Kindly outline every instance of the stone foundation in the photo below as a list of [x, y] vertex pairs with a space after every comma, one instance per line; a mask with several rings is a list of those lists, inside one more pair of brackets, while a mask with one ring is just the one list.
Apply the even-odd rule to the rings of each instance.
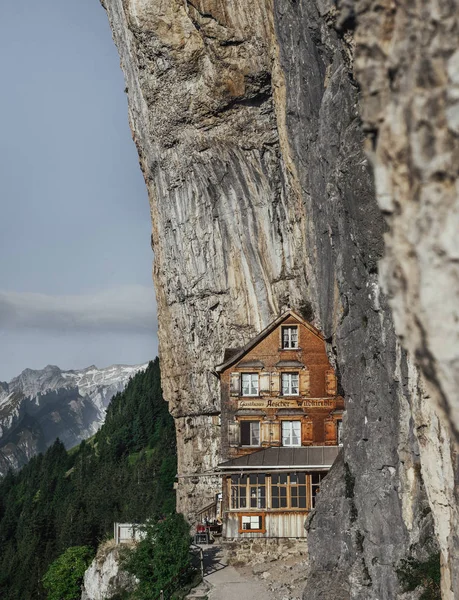
[[241, 564], [257, 564], [275, 561], [288, 556], [307, 556], [307, 540], [303, 539], [287, 538], [257, 538], [245, 540], [235, 539], [223, 542], [227, 552], [229, 563], [234, 565]]

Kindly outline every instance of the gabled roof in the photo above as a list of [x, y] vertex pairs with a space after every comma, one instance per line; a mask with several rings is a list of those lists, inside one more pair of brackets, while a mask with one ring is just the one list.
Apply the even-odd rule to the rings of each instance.
[[236, 349], [234, 353], [225, 348], [224, 362], [214, 368], [217, 375], [224, 371], [232, 365], [241, 360], [241, 358], [288, 318], [292, 317], [320, 339], [324, 341], [323, 335], [313, 326], [292, 310], [289, 309], [281, 315], [274, 321], [270, 324], [260, 333], [251, 340], [242, 348]]
[[229, 460], [218, 465], [217, 470], [226, 471], [277, 470], [290, 469], [299, 470], [330, 469], [341, 448], [340, 446], [306, 446], [304, 447], [271, 447]]

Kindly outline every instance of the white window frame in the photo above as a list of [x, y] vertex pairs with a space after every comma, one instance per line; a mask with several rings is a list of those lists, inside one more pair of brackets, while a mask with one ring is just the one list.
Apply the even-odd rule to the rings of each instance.
[[[294, 325], [288, 325], [281, 328], [281, 345], [282, 349], [298, 349], [299, 333], [298, 326]], [[296, 342], [292, 342], [292, 332], [294, 329], [296, 332]], [[284, 336], [285, 331], [288, 333], [287, 337], [287, 341], [285, 341]]]
[[[285, 420], [281, 420], [281, 427], [282, 447], [297, 447], [301, 446], [301, 420], [293, 420], [289, 421]], [[298, 437], [298, 443], [293, 443], [294, 431], [295, 427], [298, 431], [294, 435]], [[292, 443], [285, 443], [288, 436]], [[285, 432], [285, 429], [289, 428], [289, 432]], [[293, 424], [298, 424], [298, 427], [297, 427]]]
[[[259, 373], [241, 373], [241, 395], [246, 397], [251, 396], [259, 396]], [[249, 389], [249, 393], [244, 393], [244, 379], [248, 378], [250, 376]], [[256, 381], [256, 386], [252, 386], [254, 381]]]
[[[288, 373], [281, 373], [281, 390], [282, 396], [299, 396], [299, 372], [290, 372], [292, 373], [286, 372]], [[297, 391], [295, 392], [292, 391], [293, 387], [292, 383], [292, 379], [295, 375], [297, 379]], [[287, 382], [287, 392], [284, 392], [284, 378]]]

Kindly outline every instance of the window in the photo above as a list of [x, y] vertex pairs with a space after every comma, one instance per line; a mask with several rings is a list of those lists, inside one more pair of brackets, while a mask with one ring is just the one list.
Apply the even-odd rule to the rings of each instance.
[[287, 349], [294, 348], [298, 348], [298, 326], [286, 326], [282, 328], [282, 348]]
[[298, 474], [290, 474], [290, 504], [291, 508], [306, 508], [306, 476], [303, 472]]
[[301, 446], [301, 421], [282, 421], [282, 446]]
[[322, 481], [326, 474], [326, 472], [321, 472], [317, 473], [313, 473], [311, 477], [311, 506], [313, 509], [316, 505], [317, 494], [319, 494], [321, 481]]
[[258, 373], [242, 373], [241, 381], [242, 383], [242, 396], [258, 396]]
[[240, 532], [249, 531], [264, 531], [263, 524], [263, 515], [240, 515]]
[[341, 446], [343, 445], [343, 425], [342, 420], [337, 420], [336, 424], [337, 426], [337, 437], [338, 445]]
[[260, 421], [241, 421], [240, 426], [240, 441], [242, 446], [260, 446]]
[[266, 476], [263, 474], [251, 474], [249, 475], [235, 475], [231, 476], [231, 509], [251, 508], [256, 509], [266, 508]]
[[248, 476], [245, 475], [241, 476], [237, 476], [233, 475], [231, 478], [231, 509], [247, 508], [247, 492]]
[[282, 385], [282, 395], [286, 396], [297, 395], [299, 394], [299, 373], [281, 373]]
[[271, 478], [271, 507], [274, 509], [281, 508], [299, 508], [306, 509], [306, 474], [302, 473], [283, 473], [279, 474], [273, 474]]

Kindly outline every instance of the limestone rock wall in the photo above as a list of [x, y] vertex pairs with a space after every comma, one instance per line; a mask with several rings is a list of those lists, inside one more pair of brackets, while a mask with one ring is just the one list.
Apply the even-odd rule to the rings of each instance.
[[[222, 360], [224, 348], [241, 346], [290, 305], [325, 333], [347, 406], [344, 453], [326, 481], [315, 515], [308, 524], [311, 571], [305, 598], [387, 600], [401, 597], [396, 570], [402, 557], [424, 558], [437, 548], [432, 532], [434, 519], [439, 533], [444, 498], [452, 498], [451, 455], [442, 456], [448, 446], [448, 431], [431, 408], [411, 362], [397, 342], [390, 309], [378, 285], [378, 262], [383, 254], [383, 232], [387, 228], [376, 202], [371, 170], [363, 149], [364, 136], [358, 106], [359, 97], [353, 69], [354, 40], [347, 29], [356, 21], [350, 1], [339, 12], [329, 0], [104, 0], [126, 77], [131, 125], [150, 198], [153, 225], [154, 277], [158, 303], [163, 390], [176, 420], [179, 456], [178, 508], [189, 516], [212, 499], [218, 481], [198, 476], [219, 462], [219, 389], [211, 369]], [[425, 490], [422, 473], [434, 474], [445, 487], [437, 494]], [[449, 541], [443, 543], [444, 581], [451, 579]], [[443, 540], [451, 540], [452, 516], [442, 527]]]
[[94, 559], [91, 564], [85, 572], [82, 588], [81, 600], [107, 600], [115, 596], [119, 597], [124, 592], [132, 591], [135, 587], [136, 581], [134, 577], [120, 569], [120, 565], [121, 559], [120, 554], [121, 546], [115, 546], [113, 540], [109, 540], [100, 546]]
[[[457, 561], [459, 520], [458, 507], [459, 464], [458, 460], [459, 404], [457, 391], [459, 382], [459, 236], [459, 48], [459, 2], [455, 0], [436, 0], [364, 2], [342, 2], [342, 20], [355, 29], [355, 72], [362, 90], [361, 114], [367, 135], [366, 149], [373, 162], [378, 203], [388, 225], [380, 279], [392, 309], [397, 334], [422, 372], [426, 391], [417, 402], [414, 413], [418, 429], [424, 475], [433, 512], [444, 565], [443, 598], [457, 597], [459, 593], [459, 566]], [[456, 442], [450, 442], [451, 430]]]

